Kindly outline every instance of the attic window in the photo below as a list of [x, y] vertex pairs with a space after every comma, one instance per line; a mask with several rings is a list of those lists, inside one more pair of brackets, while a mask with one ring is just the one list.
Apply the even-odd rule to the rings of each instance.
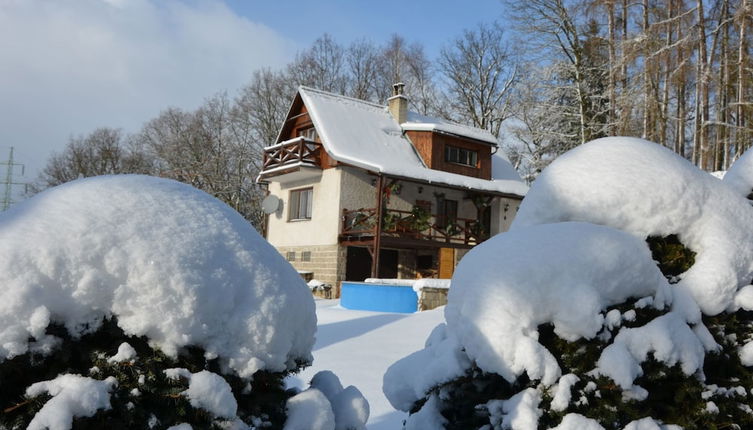
[[445, 145], [445, 161], [448, 162], [460, 164], [473, 167], [477, 167], [478, 153], [479, 152], [449, 145]]
[[309, 127], [307, 128], [298, 130], [298, 135], [299, 137], [303, 137], [310, 140], [315, 141], [318, 139], [318, 134], [315, 128], [313, 127]]

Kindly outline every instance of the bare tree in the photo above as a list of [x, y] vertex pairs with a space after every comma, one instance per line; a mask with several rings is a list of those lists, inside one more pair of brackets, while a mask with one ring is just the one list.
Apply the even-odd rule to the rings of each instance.
[[240, 129], [245, 125], [238, 125], [238, 117], [228, 96], [222, 93], [207, 100], [200, 108], [193, 112], [187, 112], [174, 108], [163, 111], [159, 116], [146, 124], [138, 136], [141, 147], [156, 160], [154, 174], [187, 183], [208, 193], [225, 202], [259, 228], [263, 219], [259, 207], [259, 190], [255, 183], [260, 155], [259, 143], [248, 139], [252, 135]]
[[326, 91], [343, 94], [347, 91], [347, 80], [344, 48], [333, 39], [330, 35], [325, 33], [313, 43], [310, 48], [297, 54], [296, 58], [288, 67], [288, 73], [293, 82], [297, 85], [306, 85]]
[[449, 46], [442, 49], [439, 60], [439, 67], [447, 81], [447, 86], [452, 102], [452, 111], [457, 120], [469, 123], [486, 130], [499, 137], [501, 124], [511, 115], [510, 104], [510, 96], [517, 79], [517, 68], [504, 37], [503, 28], [497, 24], [492, 25], [481, 25], [473, 30], [467, 30]]
[[121, 129], [105, 128], [98, 128], [87, 135], [71, 138], [64, 150], [51, 156], [36, 182], [32, 187], [32, 192], [38, 192], [44, 189], [77, 179], [77, 178], [111, 174], [134, 173], [148, 173], [151, 168], [151, 161], [147, 156], [136, 149], [124, 138]]
[[348, 94], [354, 98], [378, 102], [377, 95], [379, 64], [379, 52], [376, 46], [371, 42], [363, 39], [354, 42], [349, 46], [346, 52], [346, 62], [348, 67], [349, 79]]
[[406, 94], [410, 101], [411, 108], [422, 114], [431, 114], [436, 112], [436, 101], [431, 62], [424, 53], [423, 46], [417, 43], [409, 44], [401, 36], [394, 34], [380, 51], [379, 66], [376, 93], [379, 102], [383, 103], [391, 96], [392, 84], [400, 82], [404, 83]]
[[594, 105], [595, 87], [600, 85], [596, 80], [600, 80], [603, 68], [600, 50], [588, 49], [588, 40], [596, 35], [586, 33], [592, 29], [586, 15], [578, 9], [580, 5], [568, 0], [530, 0], [521, 3], [510, 0], [505, 3], [510, 9], [519, 29], [529, 35], [530, 48], [549, 58], [545, 63], [560, 63], [560, 68], [565, 67], [559, 77], [564, 84], [568, 82], [572, 92], [572, 101], [578, 109], [577, 125], [580, 144], [605, 134], [607, 127], [606, 121], [597, 121], [595, 117], [607, 114], [601, 111], [601, 102]]

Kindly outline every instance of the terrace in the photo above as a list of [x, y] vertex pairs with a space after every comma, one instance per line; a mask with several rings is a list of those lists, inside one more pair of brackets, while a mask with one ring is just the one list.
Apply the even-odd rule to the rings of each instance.
[[384, 209], [380, 226], [377, 222], [377, 208], [364, 208], [353, 210], [343, 209], [340, 239], [341, 243], [356, 244], [371, 243], [377, 234], [377, 229], [381, 231], [381, 243], [396, 246], [464, 248], [470, 248], [489, 238], [489, 229], [484, 223], [477, 219], [459, 218], [449, 218], [426, 212], [417, 206], [410, 211], [391, 209]]

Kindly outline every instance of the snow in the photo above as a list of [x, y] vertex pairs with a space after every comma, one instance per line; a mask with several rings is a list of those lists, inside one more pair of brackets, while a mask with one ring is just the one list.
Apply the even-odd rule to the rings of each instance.
[[753, 342], [748, 342], [739, 350], [739, 355], [741, 362], [744, 366], [753, 366]]
[[486, 130], [460, 124], [441, 118], [422, 115], [416, 112], [409, 111], [407, 117], [407, 121], [401, 124], [402, 129], [408, 131], [437, 131], [470, 138], [497, 146], [498, 142], [496, 137]]
[[507, 180], [522, 181], [520, 176], [507, 157], [501, 150], [497, 150], [492, 156], [492, 171], [491, 176], [493, 180]]
[[332, 371], [319, 371], [311, 380], [311, 387], [316, 389], [322, 392], [328, 400], [335, 417], [335, 430], [365, 430], [369, 415], [369, 405], [361, 392], [353, 385], [343, 388], [338, 377]]
[[506, 400], [493, 400], [487, 403], [487, 408], [490, 414], [490, 422], [493, 428], [501, 428], [515, 430], [537, 430], [538, 426], [538, 420], [541, 416], [541, 412], [538, 406], [541, 400], [540, 392], [537, 389], [529, 388], [522, 391]]
[[235, 418], [237, 410], [237, 402], [234, 397], [230, 386], [223, 377], [214, 373], [207, 371], [202, 371], [191, 375], [188, 389], [183, 393], [189, 400], [191, 405], [196, 408], [204, 409], [217, 417], [226, 418]]
[[424, 349], [417, 351], [398, 361], [388, 368], [384, 376], [383, 388], [385, 395], [395, 409], [407, 411], [432, 388], [442, 383], [447, 382], [464, 375], [471, 366], [471, 362], [463, 351], [462, 347], [454, 336], [448, 336], [445, 325], [440, 323], [429, 336]]
[[446, 311], [448, 331], [459, 339], [471, 359], [475, 360], [481, 369], [499, 374], [512, 383], [524, 371], [532, 379], [551, 385], [561, 376], [555, 357], [538, 342], [537, 325], [552, 322], [556, 335], [572, 342], [582, 337], [593, 338], [603, 327], [604, 317], [601, 312], [604, 307], [622, 302], [631, 297], [653, 296], [657, 307], [661, 308], [666, 300], [671, 300], [668, 283], [656, 266], [645, 243], [631, 235], [606, 227], [583, 223], [559, 223], [522, 228], [496, 236], [474, 248], [466, 255], [456, 269]]
[[714, 315], [732, 306], [738, 288], [748, 284], [753, 274], [753, 214], [747, 201], [723, 182], [698, 169], [684, 159], [659, 145], [637, 138], [614, 137], [599, 139], [580, 146], [556, 159], [537, 179], [522, 204], [510, 230], [538, 224], [566, 221], [583, 221], [610, 226], [634, 235], [642, 240], [651, 235], [667, 236], [674, 233], [689, 248], [697, 253], [694, 266], [682, 275], [678, 286], [689, 290], [704, 313]]
[[[415, 179], [429, 183], [435, 183], [477, 190], [524, 196], [529, 188], [519, 179], [504, 179], [491, 181], [427, 168], [412, 144], [404, 135], [403, 129], [383, 106], [306, 87], [300, 87], [299, 91], [326, 150], [335, 160], [371, 171], [395, 176]], [[476, 130], [476, 134], [490, 135], [482, 130]], [[458, 126], [465, 130], [472, 130], [472, 127]], [[426, 127], [435, 127], [437, 122]]]
[[286, 403], [287, 419], [283, 430], [335, 430], [335, 417], [327, 397], [320, 391], [314, 388], [310, 388], [292, 397]]
[[394, 410], [382, 391], [383, 377], [389, 366], [401, 358], [424, 347], [426, 339], [432, 331], [443, 319], [443, 308], [410, 314], [385, 313], [345, 309], [339, 306], [337, 300], [316, 300], [318, 323], [317, 339], [313, 351], [314, 363], [299, 374], [287, 378], [288, 386], [301, 389], [306, 388], [315, 375], [324, 370], [332, 370], [344, 384], [352, 384], [358, 387], [369, 404], [369, 420], [366, 427], [370, 430], [392, 430], [401, 427], [402, 421], [408, 417], [407, 413]]
[[118, 363], [126, 361], [131, 361], [137, 357], [137, 354], [135, 350], [131, 345], [124, 341], [119, 347], [116, 354], [108, 359], [108, 363]]
[[749, 149], [738, 159], [733, 163], [723, 177], [723, 182], [735, 191], [740, 196], [747, 198], [747, 196], [753, 192], [753, 150]]
[[565, 416], [559, 425], [550, 430], [604, 430], [604, 428], [596, 421], [578, 414], [570, 413]]
[[443, 429], [448, 422], [439, 412], [437, 403], [438, 401], [436, 394], [432, 394], [423, 407], [416, 413], [408, 417], [405, 427], [405, 430], [430, 430]]
[[91, 417], [100, 409], [111, 409], [110, 392], [116, 384], [115, 379], [111, 377], [103, 381], [93, 379], [73, 374], [63, 374], [54, 379], [35, 383], [26, 389], [26, 397], [31, 398], [47, 393], [52, 396], [36, 414], [28, 425], [27, 430], [66, 430], [71, 429], [74, 417]]
[[568, 374], [562, 376], [552, 390], [553, 394], [551, 405], [552, 410], [559, 412], [565, 411], [569, 406], [571, 399], [571, 387], [581, 379], [576, 374]]
[[650, 351], [656, 360], [663, 362], [670, 366], [680, 363], [682, 371], [687, 375], [691, 375], [702, 368], [705, 355], [705, 349], [698, 337], [687, 324], [685, 318], [674, 312], [670, 312], [651, 321], [644, 326], [635, 328], [623, 328], [615, 338], [613, 343], [605, 348], [597, 364], [597, 373], [609, 377], [626, 390], [632, 389], [634, 379], [642, 374], [640, 363], [646, 360]]
[[54, 341], [43, 333], [49, 322], [62, 323], [74, 337], [97, 329], [103, 317], [116, 316], [120, 327], [129, 335], [148, 337], [150, 343], [172, 357], [185, 345], [202, 346], [209, 356], [219, 356], [223, 365], [248, 378], [258, 370], [280, 371], [296, 368], [295, 360], [310, 361], [316, 321], [313, 301], [309, 289], [291, 266], [235, 211], [207, 194], [176, 181], [136, 175], [85, 178], [52, 188], [0, 214], [0, 256], [0, 282], [4, 287], [0, 292], [0, 361]]
[[209, 412], [216, 417], [232, 419], [236, 417], [237, 409], [237, 402], [227, 381], [221, 376], [212, 372], [204, 371], [193, 373], [184, 368], [170, 368], [162, 371], [168, 379], [176, 380], [182, 378], [188, 380], [189, 384], [188, 389], [181, 393], [187, 398], [193, 407], [203, 409]]
[[[748, 286], [753, 273], [753, 212], [742, 194], [657, 144], [634, 138], [606, 138], [585, 144], [556, 159], [537, 179], [522, 204], [511, 230], [474, 247], [457, 266], [445, 311], [446, 325], [438, 326], [422, 349], [394, 363], [385, 375], [384, 393], [396, 408], [409, 411], [418, 400], [433, 396], [430, 389], [464, 374], [472, 361], [483, 371], [497, 373], [513, 384], [522, 374], [542, 383], [508, 398], [487, 402], [492, 427], [514, 428], [512, 411], [520, 411], [518, 428], [537, 428], [539, 396], [547, 390], [552, 397], [551, 410], [565, 412], [572, 399], [571, 389], [579, 376], [562, 375], [555, 357], [538, 341], [538, 325], [552, 324], [555, 334], [566, 341], [595, 338], [607, 343], [590, 376], [606, 375], [622, 388], [624, 401], [643, 401], [650, 393], [633, 382], [643, 374], [642, 363], [651, 357], [669, 366], [678, 365], [686, 375], [701, 378], [705, 354], [720, 348], [700, 317], [740, 309], [753, 310], [753, 287]], [[646, 237], [675, 235], [696, 254], [694, 266], [669, 283], [659, 270], [645, 241]], [[636, 321], [636, 310], [650, 306], [664, 313], [642, 326], [623, 327], [623, 321]], [[678, 428], [647, 417], [628, 424], [627, 430]], [[597, 423], [572, 414], [556, 428], [601, 428]], [[753, 363], [753, 346], [746, 345], [739, 351], [743, 364]], [[633, 298], [635, 310], [605, 310]], [[718, 394], [719, 388], [709, 388], [709, 396]]]

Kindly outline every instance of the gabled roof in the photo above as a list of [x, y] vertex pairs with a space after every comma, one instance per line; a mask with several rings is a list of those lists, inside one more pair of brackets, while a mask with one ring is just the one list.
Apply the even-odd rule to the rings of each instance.
[[[524, 196], [529, 188], [519, 178], [515, 179], [510, 176], [491, 181], [437, 170], [429, 169], [424, 163], [412, 143], [404, 134], [406, 127], [427, 127], [426, 129], [442, 131], [497, 145], [491, 134], [485, 131], [432, 118], [433, 122], [421, 122], [427, 118], [411, 112], [408, 117], [409, 121], [401, 127], [384, 106], [307, 87], [299, 87], [299, 93], [325, 149], [335, 160], [371, 171], [387, 175], [474, 190]], [[508, 171], [515, 171], [510, 164]]]

